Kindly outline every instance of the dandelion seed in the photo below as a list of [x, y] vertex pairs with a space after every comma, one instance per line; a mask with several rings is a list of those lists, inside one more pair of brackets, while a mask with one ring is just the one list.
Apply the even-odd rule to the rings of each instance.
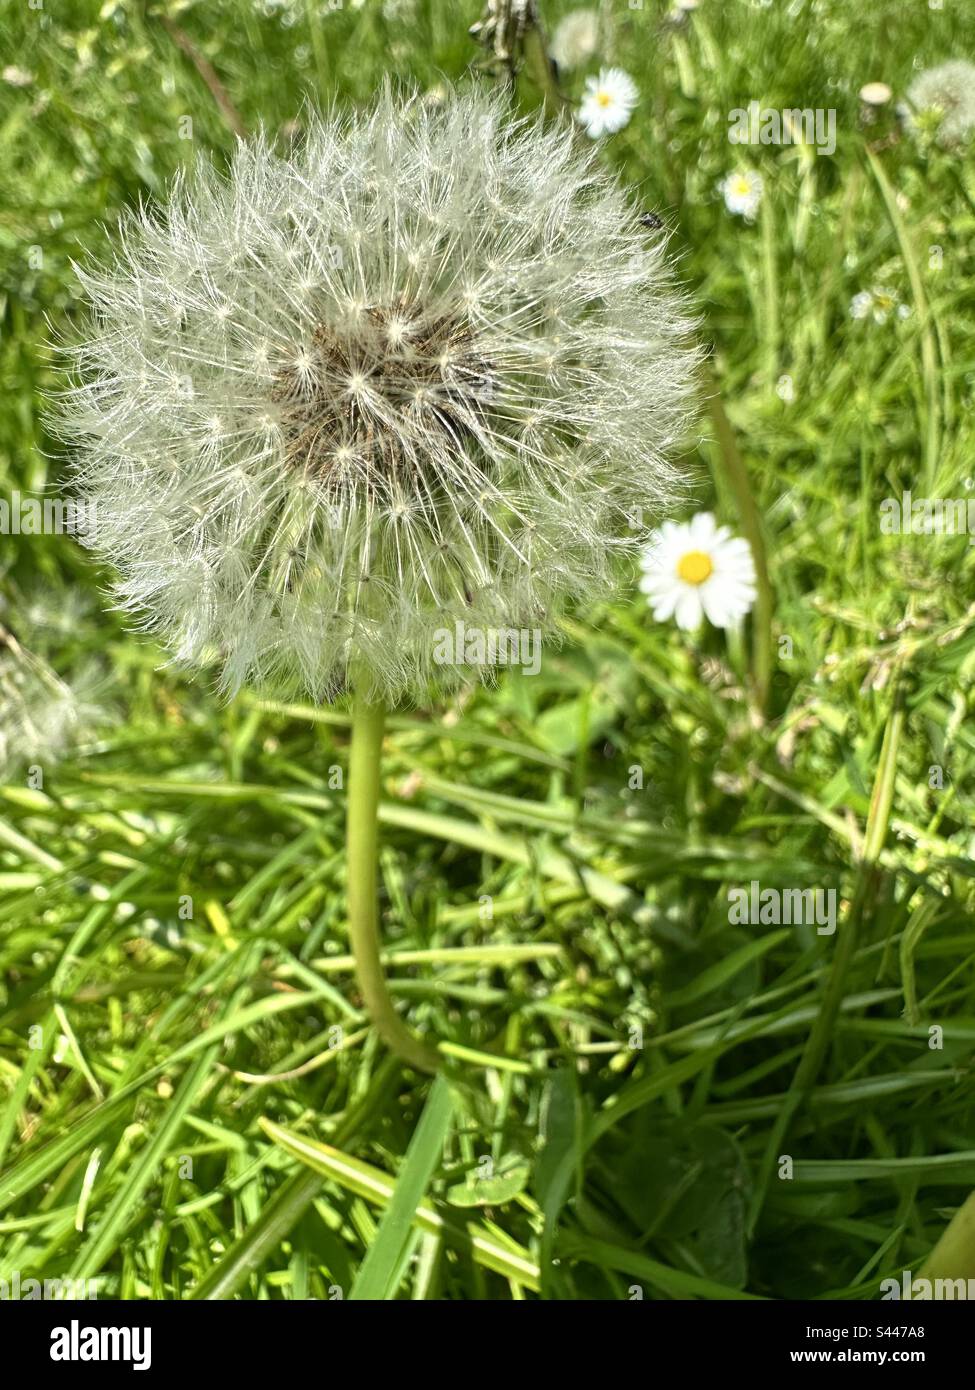
[[673, 617], [678, 627], [689, 631], [699, 627], [705, 617], [715, 626], [725, 628], [737, 626], [752, 607], [757, 593], [754, 563], [750, 547], [744, 539], [734, 537], [728, 527], [717, 525], [712, 513], [699, 513], [687, 524], [665, 522], [645, 549], [641, 562], [643, 573], [639, 587], [649, 598], [654, 618], [663, 622]]
[[632, 78], [620, 68], [601, 69], [598, 77], [588, 77], [579, 111], [579, 120], [591, 138], [596, 139], [606, 134], [615, 133], [627, 125], [639, 99], [639, 92]]

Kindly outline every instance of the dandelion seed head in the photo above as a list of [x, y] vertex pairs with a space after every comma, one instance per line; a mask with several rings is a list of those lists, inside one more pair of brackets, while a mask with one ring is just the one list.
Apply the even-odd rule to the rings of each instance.
[[967, 143], [975, 132], [975, 65], [965, 60], [955, 59], [922, 71], [907, 91], [907, 104], [901, 112], [909, 129], [916, 135], [933, 137], [944, 149], [955, 149]]
[[98, 508], [97, 548], [115, 567], [117, 600], [181, 662], [216, 665], [226, 694], [249, 682], [329, 700], [353, 682], [384, 699], [420, 698], [473, 674], [434, 664], [435, 631], [452, 625], [554, 629], [566, 604], [602, 598], [613, 588], [617, 553], [639, 540], [624, 525], [635, 504], [660, 515], [682, 491], [682, 478], [666, 455], [687, 426], [695, 385], [688, 319], [660, 238], [647, 236], [627, 195], [568, 128], [512, 119], [501, 96], [454, 92], [437, 105], [387, 90], [366, 113], [308, 118], [303, 146], [282, 159], [264, 137], [239, 145], [227, 177], [207, 164], [175, 181], [164, 209], [126, 218], [113, 264], [81, 272], [92, 309], [75, 352], [75, 380], [59, 413], [61, 434], [76, 446], [78, 487]]
[[105, 702], [107, 687], [106, 675], [90, 657], [74, 649], [81, 633], [88, 631], [90, 605], [77, 589], [56, 585], [38, 585], [26, 593], [14, 590], [0, 594], [0, 778], [10, 781], [36, 765], [45, 773], [74, 751], [78, 743], [111, 718], [111, 709]]
[[551, 56], [562, 71], [570, 71], [585, 65], [597, 52], [599, 43], [599, 14], [593, 9], [579, 9], [570, 12], [560, 21], [553, 32], [550, 48]]

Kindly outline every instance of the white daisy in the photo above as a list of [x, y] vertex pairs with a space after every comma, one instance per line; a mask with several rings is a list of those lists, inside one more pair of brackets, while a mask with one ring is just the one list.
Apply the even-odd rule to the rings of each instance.
[[568, 71], [581, 67], [596, 53], [599, 41], [599, 15], [593, 10], [582, 9], [572, 11], [561, 20], [554, 32], [550, 47], [550, 54], [561, 70]]
[[578, 118], [589, 136], [594, 139], [621, 129], [627, 124], [639, 98], [638, 90], [632, 78], [620, 68], [601, 69], [598, 77], [587, 78]]
[[861, 291], [854, 295], [850, 303], [849, 310], [851, 317], [857, 320], [865, 319], [870, 312], [873, 305], [873, 294], [869, 291]]
[[883, 287], [875, 287], [869, 290], [861, 291], [852, 297], [849, 311], [852, 319], [863, 320], [870, 316], [877, 325], [883, 325], [893, 312], [902, 319], [910, 316], [910, 306], [902, 304], [896, 291]]
[[711, 512], [696, 514], [689, 523], [666, 522], [653, 536], [641, 559], [643, 574], [639, 587], [649, 598], [655, 620], [665, 621], [673, 617], [680, 628], [690, 630], [697, 628], [705, 616], [715, 627], [735, 627], [750, 610], [756, 597], [755, 570], [751, 549], [744, 539], [733, 536], [728, 526], [718, 526]]
[[729, 212], [743, 217], [750, 222], [756, 217], [763, 193], [763, 179], [757, 172], [750, 170], [739, 170], [728, 175], [718, 186]]

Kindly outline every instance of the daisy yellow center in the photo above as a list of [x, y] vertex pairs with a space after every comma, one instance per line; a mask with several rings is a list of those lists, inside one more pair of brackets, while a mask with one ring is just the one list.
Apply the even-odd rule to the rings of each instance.
[[740, 177], [735, 181], [734, 191], [740, 195], [746, 195], [750, 193], [751, 189], [750, 181], [744, 177]]
[[679, 578], [686, 583], [694, 585], [700, 585], [708, 579], [713, 572], [713, 564], [709, 555], [702, 551], [695, 550], [683, 554], [677, 563], [677, 573]]
[[612, 104], [612, 96], [609, 92], [603, 91], [597, 92], [597, 102], [600, 107], [607, 108]]

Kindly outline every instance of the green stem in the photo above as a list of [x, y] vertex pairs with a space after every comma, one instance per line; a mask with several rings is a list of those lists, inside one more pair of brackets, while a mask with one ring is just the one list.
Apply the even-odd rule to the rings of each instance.
[[895, 193], [878, 158], [868, 146], [866, 151], [867, 159], [881, 192], [890, 221], [898, 241], [914, 300], [920, 335], [922, 377], [924, 385], [925, 405], [921, 420], [924, 436], [925, 479], [929, 487], [934, 483], [938, 465], [941, 433], [941, 417], [938, 387], [938, 355], [931, 315], [921, 274], [910, 237], [897, 205]]
[[523, 50], [526, 66], [542, 92], [546, 111], [550, 115], [557, 114], [565, 109], [567, 103], [559, 85], [553, 65], [549, 57], [544, 33], [539, 22], [529, 25], [523, 39]]
[[762, 714], [766, 711], [772, 672], [772, 625], [774, 602], [761, 517], [752, 492], [746, 467], [737, 443], [734, 431], [723, 405], [716, 383], [712, 383], [708, 395], [708, 403], [716, 433], [718, 449], [727, 485], [734, 499], [744, 537], [748, 541], [755, 565], [757, 594], [752, 623], [752, 679], [754, 704]]
[[357, 980], [369, 1015], [386, 1045], [407, 1064], [424, 1071], [437, 1071], [440, 1056], [413, 1036], [399, 1018], [389, 992], [380, 957], [379, 920], [377, 881], [378, 861], [378, 815], [381, 753], [386, 712], [383, 705], [372, 703], [356, 695], [353, 708], [347, 811], [348, 924]]
[[774, 385], [778, 376], [779, 334], [778, 280], [776, 255], [777, 241], [773, 207], [770, 197], [763, 198], [761, 219], [763, 251], [764, 317], [763, 329], [767, 379], [770, 386]]

